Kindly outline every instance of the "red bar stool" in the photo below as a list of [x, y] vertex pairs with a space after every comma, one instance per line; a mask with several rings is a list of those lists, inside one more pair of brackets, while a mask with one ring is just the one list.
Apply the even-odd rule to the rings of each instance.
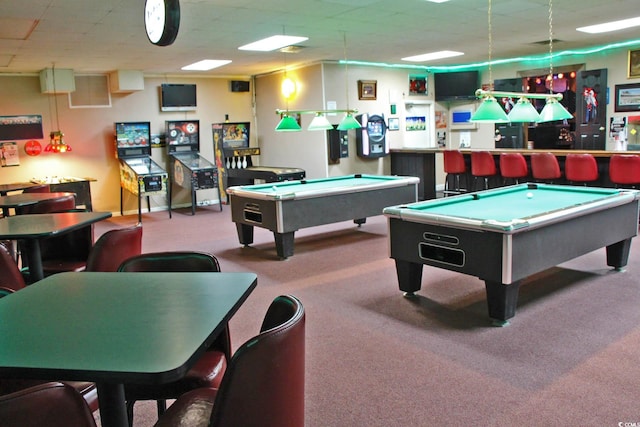
[[513, 180], [517, 184], [520, 179], [525, 179], [528, 175], [528, 167], [524, 156], [520, 153], [500, 153], [500, 173], [503, 179], [503, 184], [506, 185], [509, 180]]
[[[467, 170], [463, 154], [457, 150], [446, 150], [443, 152], [444, 160], [444, 171], [447, 175], [445, 179], [445, 184], [444, 195], [454, 194], [458, 194], [463, 191], [460, 185], [460, 177], [465, 176]], [[452, 189], [449, 182], [453, 179], [453, 187]], [[464, 189], [468, 188], [467, 182]]]
[[592, 182], [598, 180], [599, 174], [597, 165], [594, 155], [586, 153], [567, 154], [565, 161], [565, 178], [571, 183], [581, 183], [586, 186], [588, 182]]
[[484, 182], [483, 189], [489, 189], [489, 178], [497, 175], [497, 169], [493, 155], [487, 151], [478, 151], [476, 152], [472, 152], [471, 157], [471, 172], [474, 179], [473, 186], [474, 191], [476, 188], [476, 183], [478, 178], [483, 178]]
[[609, 163], [609, 173], [610, 181], [618, 187], [634, 188], [640, 184], [640, 155], [628, 154], [615, 154], [611, 156]]
[[539, 181], [551, 183], [555, 180], [559, 179], [562, 175], [557, 158], [553, 153], [547, 152], [541, 153], [534, 153], [530, 156], [532, 177], [535, 181]]

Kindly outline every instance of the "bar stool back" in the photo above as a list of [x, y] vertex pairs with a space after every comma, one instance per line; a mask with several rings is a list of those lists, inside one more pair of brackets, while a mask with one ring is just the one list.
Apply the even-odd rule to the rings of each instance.
[[[463, 154], [457, 150], [446, 150], [443, 152], [444, 160], [444, 171], [447, 175], [445, 179], [445, 184], [444, 195], [454, 194], [458, 194], [462, 192], [462, 189], [460, 185], [460, 177], [465, 176], [467, 170]], [[453, 187], [450, 186], [450, 181], [453, 181]], [[468, 187], [467, 182], [465, 184], [465, 191]]]
[[547, 152], [541, 153], [533, 153], [530, 158], [531, 164], [531, 170], [533, 179], [537, 181], [541, 181], [550, 183], [560, 178], [562, 175], [557, 158], [553, 153]]
[[640, 185], [640, 155], [628, 154], [616, 154], [611, 156], [609, 164], [609, 175], [611, 182], [615, 184], [618, 187], [634, 187]]
[[594, 155], [587, 153], [576, 153], [574, 154], [567, 154], [565, 162], [565, 178], [571, 183], [581, 183], [585, 185], [589, 182], [597, 181], [599, 174], [597, 165]]
[[476, 183], [478, 178], [483, 178], [484, 184], [482, 189], [489, 189], [489, 178], [497, 175], [497, 168], [492, 154], [487, 151], [477, 151], [471, 153], [471, 172], [474, 179], [473, 186], [474, 191], [476, 188]]
[[517, 184], [521, 178], [522, 180], [528, 176], [528, 167], [524, 156], [520, 153], [501, 153], [500, 158], [500, 173], [503, 178], [503, 184], [506, 185], [510, 179]]

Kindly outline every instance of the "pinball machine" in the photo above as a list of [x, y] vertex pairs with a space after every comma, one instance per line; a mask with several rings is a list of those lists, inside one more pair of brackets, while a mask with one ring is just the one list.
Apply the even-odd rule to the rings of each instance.
[[197, 203], [197, 190], [213, 189], [217, 191], [220, 209], [222, 211], [222, 200], [218, 183], [218, 175], [216, 166], [200, 155], [199, 120], [187, 120], [183, 121], [166, 121], [166, 136], [169, 158], [170, 181], [169, 190], [169, 212], [171, 217], [172, 200], [174, 193], [174, 187], [179, 186], [190, 192], [191, 198], [191, 211], [194, 216]]
[[218, 176], [221, 190], [221, 194], [226, 194], [226, 188], [233, 186], [252, 184], [257, 180], [261, 180], [265, 182], [277, 182], [304, 179], [306, 174], [304, 169], [289, 167], [267, 166], [254, 166], [252, 157], [260, 154], [260, 147], [250, 147], [250, 122], [225, 122], [212, 124], [212, 131]]
[[125, 190], [136, 196], [138, 200], [138, 221], [142, 222], [142, 214], [141, 201], [142, 197], [146, 197], [148, 211], [151, 212], [150, 197], [158, 195], [167, 195], [167, 183], [168, 173], [151, 158], [150, 122], [119, 122], [115, 123], [117, 156], [120, 162], [120, 213], [123, 214], [123, 199]]

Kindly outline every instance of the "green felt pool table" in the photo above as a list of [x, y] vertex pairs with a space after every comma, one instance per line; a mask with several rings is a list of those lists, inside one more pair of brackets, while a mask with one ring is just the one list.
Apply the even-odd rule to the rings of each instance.
[[228, 188], [232, 213], [232, 221], [236, 223], [240, 244], [247, 245], [253, 243], [253, 226], [269, 229], [273, 232], [279, 258], [286, 259], [294, 254], [294, 232], [302, 228], [350, 220], [359, 225], [365, 223], [366, 217], [380, 215], [385, 207], [402, 203], [411, 203], [417, 201], [417, 186], [420, 178], [401, 176], [386, 176], [358, 174], [344, 176], [232, 187]]
[[526, 277], [602, 247], [606, 247], [608, 265], [619, 270], [626, 266], [632, 238], [637, 235], [639, 195], [638, 190], [631, 190], [528, 183], [412, 204], [386, 207], [384, 213], [388, 219], [391, 258], [395, 259], [400, 290], [411, 296], [421, 288], [423, 264], [476, 276], [485, 281], [489, 315], [498, 324], [508, 324], [508, 320], [515, 315], [519, 284]]

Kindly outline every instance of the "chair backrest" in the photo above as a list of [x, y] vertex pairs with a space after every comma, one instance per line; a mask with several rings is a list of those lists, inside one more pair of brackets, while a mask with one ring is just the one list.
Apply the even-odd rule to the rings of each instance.
[[[122, 272], [221, 272], [219, 263], [216, 257], [208, 253], [193, 251], [169, 251], [167, 252], [144, 253], [127, 259], [119, 266], [117, 271]], [[210, 348], [214, 348], [223, 352], [229, 361], [231, 357], [231, 341], [229, 328], [225, 327], [212, 344]]]
[[553, 153], [547, 152], [543, 152], [541, 153], [533, 153], [530, 157], [532, 174], [533, 178], [537, 180], [553, 180], [561, 178], [561, 172], [557, 158]]
[[76, 209], [75, 194], [71, 193], [67, 195], [56, 199], [42, 201], [33, 205], [26, 206], [20, 209], [22, 214], [35, 214], [52, 213], [63, 212]]
[[56, 382], [52, 382], [39, 385], [9, 394], [0, 397], [0, 426], [7, 427], [23, 427], [27, 426], [50, 427], [64, 427], [68, 426], [81, 427], [95, 427], [96, 425], [93, 415], [82, 395], [72, 386]]
[[263, 427], [304, 427], [305, 329], [305, 314], [303, 305], [298, 299], [292, 296], [285, 295], [275, 298], [268, 309], [263, 321], [260, 334], [246, 341], [234, 354], [227, 367], [213, 406], [210, 425], [214, 427], [222, 427], [259, 425]]
[[477, 176], [491, 176], [497, 174], [497, 169], [495, 163], [494, 157], [490, 152], [484, 151], [477, 151], [471, 153], [471, 163], [472, 175]]
[[118, 271], [123, 272], [221, 272], [218, 260], [212, 255], [204, 252], [188, 251], [171, 251], [169, 252], [164, 252], [146, 253], [134, 256], [126, 260], [119, 266]]
[[0, 292], [0, 297], [12, 291], [17, 291], [26, 287], [24, 278], [14, 258], [8, 248], [4, 245], [0, 243], [0, 287], [3, 289]]
[[446, 150], [443, 152], [444, 166], [444, 172], [448, 174], [460, 174], [466, 172], [466, 167], [465, 160], [463, 155], [460, 151], [456, 150]]
[[51, 192], [49, 184], [43, 184], [41, 185], [37, 185], [23, 189], [24, 194], [25, 193], [47, 193]]
[[500, 153], [500, 171], [501, 175], [505, 178], [520, 178], [528, 176], [528, 167], [526, 161], [524, 157], [521, 153]]
[[597, 180], [599, 176], [597, 163], [593, 155], [586, 153], [573, 153], [567, 155], [565, 161], [565, 176], [568, 181], [573, 182], [588, 182]]
[[609, 174], [611, 182], [622, 185], [628, 184], [631, 185], [640, 184], [640, 155], [630, 154], [615, 154], [611, 156], [609, 164]]
[[123, 261], [134, 256], [141, 254], [142, 250], [142, 223], [137, 223], [136, 225], [126, 228], [111, 230], [106, 232], [98, 238], [90, 252], [86, 266], [86, 271], [101, 272], [116, 272]]

